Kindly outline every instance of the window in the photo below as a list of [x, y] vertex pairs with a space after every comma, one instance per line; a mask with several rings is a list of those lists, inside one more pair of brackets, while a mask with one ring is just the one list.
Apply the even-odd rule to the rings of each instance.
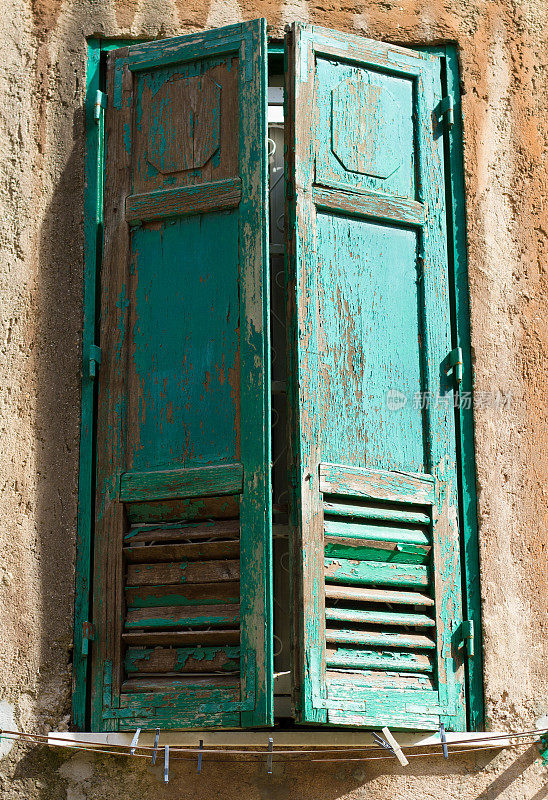
[[[104, 234], [101, 275], [92, 605], [91, 690], [92, 729], [256, 727], [274, 724], [275, 673], [287, 673], [298, 723], [373, 726], [464, 729], [471, 671], [466, 658], [468, 583], [462, 580], [463, 477], [459, 465], [463, 422], [455, 406], [455, 321], [450, 248], [455, 244], [446, 206], [448, 149], [444, 128], [441, 58], [309, 26], [295, 25], [285, 39], [286, 122], [280, 109], [282, 75], [268, 77], [265, 21], [261, 20], [204, 33], [116, 49], [108, 57], [105, 125]], [[85, 682], [85, 650], [77, 639], [75, 672], [80, 693]], [[77, 624], [86, 613], [81, 590], [77, 602]], [[274, 595], [289, 612], [274, 613]]]

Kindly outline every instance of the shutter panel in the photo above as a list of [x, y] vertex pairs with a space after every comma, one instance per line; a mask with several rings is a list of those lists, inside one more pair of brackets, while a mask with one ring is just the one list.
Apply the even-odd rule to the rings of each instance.
[[266, 31], [264, 19], [201, 34], [137, 45], [112, 52], [109, 62], [106, 125], [105, 238], [102, 277], [101, 336], [102, 362], [99, 381], [94, 596], [93, 729], [120, 730], [137, 727], [228, 727], [270, 724], [272, 718], [269, 401], [266, 164]]
[[445, 372], [451, 345], [442, 140], [439, 120], [440, 68], [438, 58], [314, 27], [295, 25], [289, 37], [288, 140], [291, 355], [293, 376], [290, 423], [294, 490], [291, 516], [296, 590], [293, 602], [296, 641], [295, 688], [299, 717], [302, 722], [432, 729], [442, 720], [449, 730], [465, 727], [462, 648], [458, 640], [462, 621], [457, 514], [456, 452], [452, 388]]

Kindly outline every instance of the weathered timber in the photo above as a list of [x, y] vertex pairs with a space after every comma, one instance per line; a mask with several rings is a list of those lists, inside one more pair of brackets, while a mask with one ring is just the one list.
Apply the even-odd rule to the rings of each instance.
[[379, 651], [373, 650], [363, 650], [343, 648], [335, 648], [329, 647], [326, 652], [327, 667], [340, 667], [397, 672], [395, 671], [430, 673], [433, 671], [433, 663], [431, 658], [426, 655], [406, 651], [386, 650]]
[[238, 603], [240, 596], [240, 587], [238, 582], [223, 582], [219, 583], [149, 586], [128, 587], [125, 592], [126, 604], [127, 608], [136, 607], [173, 606], [219, 605], [223, 603]]
[[129, 544], [140, 542], [173, 541], [181, 540], [188, 541], [194, 541], [216, 539], [239, 539], [240, 524], [238, 519], [232, 520], [215, 520], [184, 525], [173, 524], [164, 526], [135, 526], [125, 535], [124, 540]]
[[241, 180], [237, 178], [220, 182], [182, 188], [161, 190], [134, 195], [130, 195], [126, 200], [126, 219], [128, 223], [146, 222], [172, 216], [185, 215], [227, 210], [238, 206], [241, 199]]
[[380, 505], [376, 506], [355, 503], [336, 502], [333, 500], [326, 500], [324, 496], [324, 514], [331, 516], [376, 520], [414, 524], [429, 525], [431, 521], [430, 516], [424, 512], [412, 510], [405, 510], [400, 508]]
[[241, 464], [227, 464], [227, 465], [148, 472], [127, 472], [122, 475], [120, 481], [120, 499], [126, 503], [171, 499], [179, 499], [193, 497], [219, 496], [225, 494], [241, 494], [243, 483], [243, 468]]
[[237, 559], [239, 555], [239, 541], [233, 542], [209, 542], [155, 545], [128, 547], [124, 548], [124, 555], [128, 563], [149, 563], [175, 561], [190, 561], [214, 559]]
[[225, 560], [221, 561], [190, 562], [139, 564], [128, 564], [126, 576], [127, 586], [180, 584], [189, 583], [215, 583], [223, 581], [235, 581], [240, 579], [240, 562], [236, 560]]
[[235, 604], [210, 605], [187, 607], [152, 607], [129, 609], [126, 615], [125, 622], [126, 629], [141, 629], [150, 628], [159, 629], [201, 627], [206, 628], [212, 626], [218, 627], [238, 624], [240, 617], [239, 605]]
[[411, 605], [434, 606], [434, 599], [428, 595], [417, 592], [396, 591], [387, 589], [358, 587], [354, 586], [340, 586], [328, 584], [325, 587], [325, 595], [327, 599], [338, 600], [345, 600], [357, 602], [369, 602]]
[[342, 521], [338, 519], [334, 521], [325, 519], [324, 526], [326, 536], [360, 539], [364, 541], [370, 540], [399, 543], [406, 543], [418, 545], [430, 545], [430, 538], [424, 529], [388, 525], [384, 526]]
[[332, 583], [344, 583], [364, 585], [371, 584], [384, 585], [425, 587], [429, 584], [428, 568], [423, 565], [357, 561], [346, 559], [336, 559], [325, 557], [325, 580]]
[[407, 647], [415, 649], [436, 649], [436, 643], [434, 639], [418, 634], [396, 633], [384, 631], [354, 630], [337, 630], [326, 628], [326, 641], [333, 643], [355, 644], [362, 646], [395, 647]]
[[337, 607], [326, 607], [326, 620], [331, 621], [341, 621], [353, 623], [367, 623], [377, 625], [400, 626], [435, 627], [435, 620], [423, 614], [416, 614], [403, 612], [399, 613], [388, 611], [380, 611], [365, 609], [350, 609]]
[[353, 467], [336, 464], [322, 463], [320, 467], [320, 483], [321, 491], [331, 494], [350, 496], [363, 497], [374, 500], [395, 503], [430, 505], [434, 503], [434, 480], [432, 476], [400, 472], [394, 472]]
[[229, 646], [225, 647], [171, 648], [128, 648], [125, 658], [125, 667], [127, 673], [192, 673], [235, 672], [239, 671], [239, 660], [240, 654], [239, 647]]
[[239, 629], [224, 629], [189, 631], [128, 631], [121, 634], [125, 645], [142, 647], [149, 646], [153, 647], [162, 646], [218, 646], [239, 644], [240, 638]]
[[167, 677], [159, 676], [160, 677], [139, 678], [132, 678], [123, 682], [121, 689], [123, 693], [140, 692], [157, 692], [183, 690], [188, 693], [194, 689], [201, 689], [205, 692], [216, 689], [235, 688], [239, 686], [239, 679], [229, 675], [224, 676], [218, 675], [203, 677], [198, 677], [194, 675], [187, 676]]

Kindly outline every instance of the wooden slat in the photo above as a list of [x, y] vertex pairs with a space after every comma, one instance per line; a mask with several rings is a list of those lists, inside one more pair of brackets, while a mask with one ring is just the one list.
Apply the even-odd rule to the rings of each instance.
[[423, 204], [407, 198], [383, 195], [365, 191], [353, 192], [337, 189], [329, 189], [322, 187], [315, 187], [313, 191], [313, 199], [317, 206], [323, 209], [353, 216], [369, 217], [417, 226], [422, 226], [425, 221], [425, 209]]
[[393, 522], [427, 525], [430, 524], [431, 520], [429, 515], [419, 511], [402, 510], [397, 508], [383, 507], [343, 503], [328, 501], [324, 500], [324, 515], [331, 515], [336, 516]]
[[128, 648], [125, 658], [126, 673], [190, 673], [237, 672], [239, 668], [240, 650], [238, 646], [225, 646], [227, 647], [147, 648]]
[[347, 609], [336, 607], [326, 608], [326, 620], [331, 621], [341, 621], [355, 623], [368, 623], [378, 625], [413, 626], [420, 627], [435, 627], [435, 620], [423, 614], [401, 613], [381, 611], [376, 611], [368, 609]]
[[328, 585], [325, 586], [325, 595], [326, 599], [370, 602], [426, 606], [430, 607], [434, 605], [434, 599], [427, 595], [417, 592], [410, 592], [381, 589], [350, 586]]
[[222, 559], [239, 559], [239, 541], [232, 542], [202, 542], [156, 545], [129, 547], [124, 548], [124, 555], [129, 563], [156, 563], [180, 561], [188, 561]]
[[127, 503], [173, 499], [241, 494], [243, 486], [243, 465], [238, 463], [204, 467], [148, 472], [127, 472], [122, 475], [120, 481], [120, 500]]
[[127, 586], [180, 584], [191, 583], [215, 583], [223, 581], [234, 581], [239, 580], [240, 574], [239, 560], [226, 560], [222, 561], [194, 562], [178, 562], [163, 564], [130, 564], [127, 568]]
[[221, 583], [149, 586], [130, 587], [126, 589], [126, 607], [180, 606], [213, 605], [225, 603], [238, 603], [240, 596], [240, 587], [238, 582], [225, 582]]
[[133, 528], [125, 535], [124, 540], [129, 544], [140, 542], [146, 542], [186, 540], [194, 541], [214, 539], [238, 539], [240, 531], [239, 519], [219, 520], [182, 525], [150, 526], [137, 526]]
[[415, 649], [435, 649], [436, 645], [435, 641], [426, 636], [418, 634], [396, 633], [392, 633], [363, 630], [335, 630], [326, 628], [326, 641], [333, 643], [355, 644], [362, 646], [395, 647], [407, 647]]
[[325, 544], [325, 555], [334, 558], [353, 559], [367, 561], [379, 561], [397, 563], [424, 564], [427, 560], [430, 547], [411, 545], [401, 545], [395, 542], [368, 541], [353, 539], [341, 539], [327, 540]]
[[428, 568], [422, 565], [381, 562], [357, 561], [346, 559], [334, 559], [325, 557], [325, 580], [330, 582], [356, 584], [362, 585], [371, 584], [402, 586], [419, 586], [424, 587], [428, 585]]
[[122, 633], [124, 644], [142, 647], [147, 646], [189, 646], [193, 645], [208, 646], [238, 644], [240, 640], [239, 629], [218, 629], [207, 631], [203, 630], [195, 631], [129, 631]]
[[239, 686], [239, 679], [230, 675], [223, 676], [219, 675], [203, 677], [198, 677], [194, 675], [187, 675], [189, 676], [167, 677], [162, 676], [143, 678], [132, 678], [123, 682], [121, 689], [123, 693], [140, 692], [156, 692], [182, 690], [191, 691], [195, 688], [202, 689], [229, 688], [234, 688]]
[[339, 521], [324, 520], [324, 528], [326, 536], [350, 538], [366, 541], [370, 540], [421, 545], [430, 545], [430, 538], [426, 532], [419, 528], [406, 528], [345, 522]]
[[131, 524], [149, 523], [158, 522], [159, 527], [162, 523], [189, 521], [194, 522], [200, 520], [206, 521], [224, 519], [231, 519], [238, 516], [240, 509], [240, 496], [227, 495], [225, 496], [174, 499], [130, 503], [126, 505], [126, 515]]
[[341, 648], [327, 648], [326, 655], [326, 663], [328, 667], [354, 668], [374, 670], [416, 672], [431, 673], [433, 669], [433, 661], [426, 655], [403, 651], [377, 651]]
[[421, 475], [413, 473], [381, 471], [333, 464], [321, 463], [320, 468], [320, 491], [326, 493], [347, 496], [365, 497], [372, 500], [396, 503], [431, 505], [435, 503], [434, 488], [434, 479], [429, 475]]
[[182, 627], [194, 627], [227, 626], [238, 624], [239, 620], [239, 604], [224, 604], [219, 606], [211, 605], [188, 607], [157, 607], [130, 609], [126, 614], [125, 623], [126, 629], [137, 628], [147, 628], [164, 629]]
[[195, 214], [232, 209], [239, 205], [241, 198], [241, 178], [233, 178], [227, 180], [210, 183], [142, 193], [128, 196], [126, 200], [126, 209], [125, 218], [128, 223], [144, 222], [173, 216]]

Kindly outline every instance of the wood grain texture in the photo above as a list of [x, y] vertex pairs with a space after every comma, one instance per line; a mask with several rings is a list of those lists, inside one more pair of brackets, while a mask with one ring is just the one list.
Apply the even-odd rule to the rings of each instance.
[[239, 580], [240, 574], [240, 560], [222, 560], [220, 561], [154, 563], [150, 564], [142, 563], [128, 565], [126, 579], [129, 586], [169, 584], [202, 583], [216, 583], [222, 581], [232, 581]]
[[221, 627], [239, 624], [239, 605], [223, 604], [218, 606], [212, 605], [181, 607], [168, 607], [164, 606], [129, 609], [126, 615], [125, 622], [125, 630], [152, 628], [156, 630], [194, 628]]
[[120, 481], [120, 499], [125, 503], [194, 497], [218, 496], [225, 494], [236, 494], [241, 492], [243, 481], [243, 468], [241, 464], [228, 464], [224, 465], [162, 471], [138, 472], [127, 472], [122, 475]]
[[422, 565], [358, 561], [347, 559], [325, 557], [325, 580], [332, 583], [345, 583], [356, 585], [364, 585], [371, 584], [395, 586], [409, 586], [426, 587], [429, 583], [427, 567]]
[[236, 208], [239, 204], [241, 199], [241, 180], [237, 178], [210, 184], [201, 184], [196, 186], [162, 190], [132, 195], [126, 198], [126, 221], [131, 224], [182, 215], [199, 214]]
[[330, 494], [341, 494], [347, 496], [365, 497], [369, 499], [394, 503], [402, 503], [431, 505], [434, 501], [434, 479], [428, 475], [418, 475], [397, 471], [385, 471], [323, 463], [320, 466], [320, 483], [321, 491]]
[[213, 646], [229, 644], [238, 644], [240, 640], [239, 630], [233, 629], [196, 630], [158, 631], [127, 631], [122, 634], [124, 644], [140, 647], [147, 646], [155, 647], [160, 646]]
[[405, 224], [421, 226], [425, 220], [425, 210], [422, 204], [410, 199], [384, 196], [370, 192], [356, 193], [350, 193], [340, 189], [330, 189], [319, 187], [313, 190], [314, 202], [318, 208], [335, 213], [344, 213], [351, 216], [366, 217]]
[[223, 539], [237, 540], [239, 536], [239, 519], [232, 520], [219, 520], [203, 522], [197, 522], [187, 525], [176, 523], [165, 525], [149, 525], [135, 526], [124, 536], [124, 541], [128, 544], [169, 541], [179, 541], [196, 542], [200, 540]]
[[179, 544], [171, 544], [128, 547], [124, 548], [124, 554], [127, 562], [132, 563], [164, 562], [171, 561], [192, 561], [214, 559], [239, 559], [239, 541], [232, 542], [198, 542]]
[[239, 647], [230, 646], [226, 647], [178, 648], [128, 648], [125, 659], [125, 665], [127, 673], [192, 673], [239, 672]]
[[325, 586], [325, 595], [327, 599], [338, 600], [347, 600], [351, 601], [424, 606], [434, 606], [434, 599], [427, 594], [416, 592], [409, 592], [376, 588], [369, 588], [350, 586], [339, 586], [330, 584]]
[[239, 602], [240, 592], [239, 582], [223, 582], [215, 584], [210, 583], [204, 584], [180, 584], [144, 586], [130, 586], [125, 589], [126, 608], [138, 608], [156, 606], [192, 606], [210, 604], [235, 603]]

